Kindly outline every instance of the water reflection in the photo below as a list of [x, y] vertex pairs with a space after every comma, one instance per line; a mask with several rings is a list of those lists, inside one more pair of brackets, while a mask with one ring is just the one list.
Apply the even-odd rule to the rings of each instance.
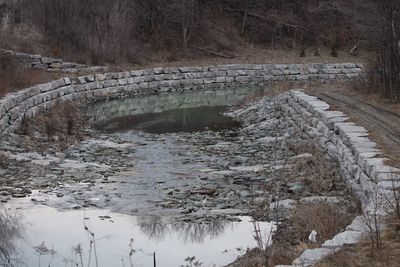
[[167, 111], [159, 113], [150, 113], [121, 117], [112, 119], [98, 125], [98, 128], [108, 133], [119, 132], [125, 132], [134, 129], [151, 133], [156, 134], [179, 132], [192, 132], [208, 130], [217, 131], [223, 129], [228, 129], [240, 126], [240, 123], [222, 114], [226, 109], [226, 107], [216, 106], [218, 107], [207, 107], [189, 108]]
[[[243, 88], [211, 90], [212, 89], [196, 91], [164, 94], [137, 98], [130, 98], [113, 100], [108, 102], [101, 102], [88, 106], [85, 111], [87, 116], [92, 124], [105, 126], [109, 124], [112, 129], [112, 124], [119, 120], [117, 119], [125, 120], [130, 117], [142, 114], [160, 113], [182, 109], [189, 110], [193, 108], [202, 108], [207, 112], [206, 107], [217, 107], [234, 105], [243, 100], [251, 96], [258, 95], [262, 95], [267, 88], [249, 88], [243, 87]], [[182, 112], [180, 121], [191, 123], [193, 121], [198, 121], [198, 119], [185, 116]], [[162, 120], [167, 120], [167, 117], [163, 117]]]
[[138, 217], [137, 222], [142, 232], [147, 235], [150, 240], [161, 241], [165, 240], [169, 235], [173, 234], [179, 236], [179, 238], [184, 244], [199, 243], [204, 243], [206, 239], [214, 239], [224, 234], [225, 228], [232, 224], [230, 221], [219, 219], [203, 222], [192, 222], [178, 221], [171, 223], [166, 222], [162, 217], [154, 216], [147, 216], [145, 217]]
[[219, 220], [218, 219], [204, 223], [191, 223], [179, 222], [171, 225], [173, 230], [179, 235], [181, 239], [185, 244], [192, 243], [204, 243], [206, 238], [210, 239], [214, 239], [221, 235], [223, 235], [225, 231], [225, 227], [232, 223], [225, 220]]
[[[166, 217], [149, 216], [137, 217], [113, 213], [103, 210], [78, 210], [63, 212], [47, 207], [42, 206], [35, 208], [20, 210], [24, 218], [21, 222], [24, 226], [26, 236], [21, 243], [14, 243], [22, 235], [19, 227], [20, 223], [16, 222], [14, 217], [1, 214], [0, 242], [2, 251], [8, 251], [1, 254], [0, 266], [37, 266], [40, 257], [42, 265], [55, 267], [68, 265], [79, 266], [95, 266], [94, 249], [94, 240], [98, 258], [99, 266], [121, 266], [121, 261], [125, 261], [125, 266], [129, 266], [131, 260], [135, 266], [152, 266], [154, 252], [157, 256], [157, 266], [170, 267], [180, 266], [188, 256], [195, 257], [201, 261], [205, 262], [205, 266], [223, 266], [234, 260], [239, 254], [237, 248], [251, 248], [257, 245], [253, 237], [250, 217], [241, 217], [242, 222], [230, 222], [223, 220], [204, 221], [197, 223], [169, 221]], [[85, 224], [93, 235], [88, 237], [88, 232], [83, 228]], [[271, 224], [262, 223], [262, 227], [269, 229]]]
[[3, 266], [12, 266], [12, 262], [16, 261], [14, 254], [15, 255], [17, 251], [17, 243], [22, 237], [22, 228], [18, 215], [12, 214], [8, 211], [2, 208], [0, 211], [0, 264]]
[[150, 240], [160, 241], [164, 240], [167, 235], [171, 233], [171, 229], [167, 223], [163, 221], [162, 217], [154, 216], [141, 216], [143, 217], [138, 217], [137, 222], [140, 229], [145, 235], [147, 235]]

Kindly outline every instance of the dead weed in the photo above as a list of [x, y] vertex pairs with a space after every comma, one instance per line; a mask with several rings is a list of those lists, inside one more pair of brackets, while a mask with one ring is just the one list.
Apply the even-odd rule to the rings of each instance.
[[[351, 217], [349, 213], [340, 209], [336, 206], [332, 204], [323, 202], [313, 202], [311, 203], [299, 204], [295, 209], [290, 217], [279, 225], [278, 229], [273, 238], [273, 250], [269, 265], [274, 266], [278, 264], [289, 264], [305, 250], [309, 248], [319, 247], [324, 241], [330, 239], [336, 234], [344, 229], [351, 221]], [[309, 234], [314, 230], [317, 232], [317, 243], [311, 243], [308, 239]]]

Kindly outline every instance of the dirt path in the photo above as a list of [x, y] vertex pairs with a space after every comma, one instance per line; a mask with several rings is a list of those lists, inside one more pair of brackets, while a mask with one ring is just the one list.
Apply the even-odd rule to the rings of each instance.
[[315, 94], [328, 103], [334, 108], [344, 112], [354, 120], [354, 121], [363, 126], [370, 131], [371, 139], [378, 143], [382, 150], [385, 152], [385, 156], [389, 157], [394, 164], [398, 166], [400, 165], [400, 114], [395, 113], [374, 105], [370, 104], [355, 96], [346, 95], [340, 92], [334, 91], [329, 91], [327, 92], [319, 92]]

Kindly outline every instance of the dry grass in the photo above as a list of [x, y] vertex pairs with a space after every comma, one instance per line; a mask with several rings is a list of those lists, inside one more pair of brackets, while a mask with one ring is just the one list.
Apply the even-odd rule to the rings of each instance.
[[257, 248], [256, 248], [246, 252], [246, 254], [239, 258], [233, 263], [230, 264], [226, 267], [262, 267], [264, 266], [263, 257], [263, 253]]
[[[324, 241], [330, 239], [336, 234], [344, 229], [351, 221], [351, 215], [348, 213], [331, 204], [323, 202], [311, 202], [313, 203], [300, 204], [294, 209], [291, 217], [280, 224], [273, 238], [273, 244], [268, 266], [273, 266], [281, 264], [289, 264], [305, 250], [309, 248], [319, 247]], [[228, 267], [265, 267], [263, 253], [260, 249], [253, 249], [233, 263]], [[312, 243], [308, 241], [308, 237], [312, 230], [316, 230], [318, 234], [316, 243]]]
[[345, 267], [391, 267], [400, 266], [399, 256], [400, 254], [400, 233], [393, 230], [387, 230], [382, 235], [383, 246], [380, 251], [373, 253], [371, 249], [371, 245], [369, 241], [365, 240], [353, 246], [349, 246], [343, 249], [339, 252], [326, 258], [326, 259], [314, 266], [317, 267], [334, 267], [338, 266]]
[[[270, 265], [274, 266], [278, 264], [289, 264], [306, 249], [311, 248], [318, 247], [326, 240], [330, 239], [336, 234], [344, 229], [351, 221], [351, 215], [330, 203], [318, 202], [313, 202], [311, 203], [299, 204], [293, 212], [292, 216], [287, 220], [282, 222], [277, 231], [273, 240], [273, 246], [272, 255], [270, 259]], [[309, 243], [308, 238], [309, 234], [314, 230], [318, 233], [316, 243]]]
[[76, 102], [56, 102], [54, 106], [49, 110], [42, 111], [41, 113], [32, 118], [24, 120], [18, 131], [19, 134], [26, 137], [24, 147], [29, 150], [33, 150], [38, 151], [50, 148], [61, 150], [70, 146], [83, 138], [84, 132], [85, 118], [81, 115], [80, 104]]
[[17, 91], [38, 84], [46, 83], [50, 81], [55, 80], [63, 76], [59, 74], [36, 70], [21, 69], [14, 71], [0, 71], [0, 97], [4, 96], [5, 94]]
[[331, 191], [345, 190], [345, 186], [338, 171], [340, 169], [338, 163], [334, 161], [322, 150], [318, 148], [312, 143], [302, 141], [304, 142], [295, 143], [289, 142], [287, 143], [289, 150], [294, 152], [295, 155], [298, 155], [307, 153], [313, 156], [300, 158], [295, 161], [292, 172], [284, 177], [282, 178], [289, 182], [302, 182], [312, 195], [329, 195]]
[[5, 94], [23, 89], [37, 84], [44, 83], [60, 78], [62, 74], [56, 73], [52, 73], [44, 71], [24, 69], [22, 66], [18, 65], [14, 58], [10, 55], [5, 53], [0, 53], [0, 97], [4, 96]]

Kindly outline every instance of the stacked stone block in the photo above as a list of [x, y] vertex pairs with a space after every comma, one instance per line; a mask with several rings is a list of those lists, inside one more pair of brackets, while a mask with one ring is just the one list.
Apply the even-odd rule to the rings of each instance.
[[46, 57], [44, 57], [38, 54], [32, 54], [10, 51], [12, 50], [0, 50], [1, 52], [10, 54], [14, 57], [17, 62], [26, 68], [31, 69], [37, 69], [51, 71], [60, 71], [69, 73], [82, 72], [99, 72], [106, 71], [107, 67], [97, 66], [90, 66], [82, 64], [68, 62], [64, 62], [62, 59], [58, 59]]
[[[349, 117], [342, 112], [329, 110], [330, 106], [316, 97], [308, 95], [300, 90], [293, 90], [287, 96], [287, 105], [283, 106], [285, 112], [295, 123], [300, 129], [326, 150], [331, 157], [339, 161], [341, 174], [348, 186], [360, 201], [364, 213], [375, 213], [379, 216], [384, 216], [390, 211], [387, 206], [387, 200], [393, 197], [393, 189], [400, 188], [400, 169], [389, 166], [384, 163], [386, 159], [381, 151], [377, 148], [377, 144], [368, 138], [368, 130], [349, 121]], [[353, 221], [344, 231], [338, 234], [331, 239], [324, 242], [321, 248], [308, 249], [289, 266], [311, 266], [325, 257], [338, 251], [342, 246], [356, 243], [368, 233], [368, 228], [364, 221], [362, 216], [358, 216]]]

